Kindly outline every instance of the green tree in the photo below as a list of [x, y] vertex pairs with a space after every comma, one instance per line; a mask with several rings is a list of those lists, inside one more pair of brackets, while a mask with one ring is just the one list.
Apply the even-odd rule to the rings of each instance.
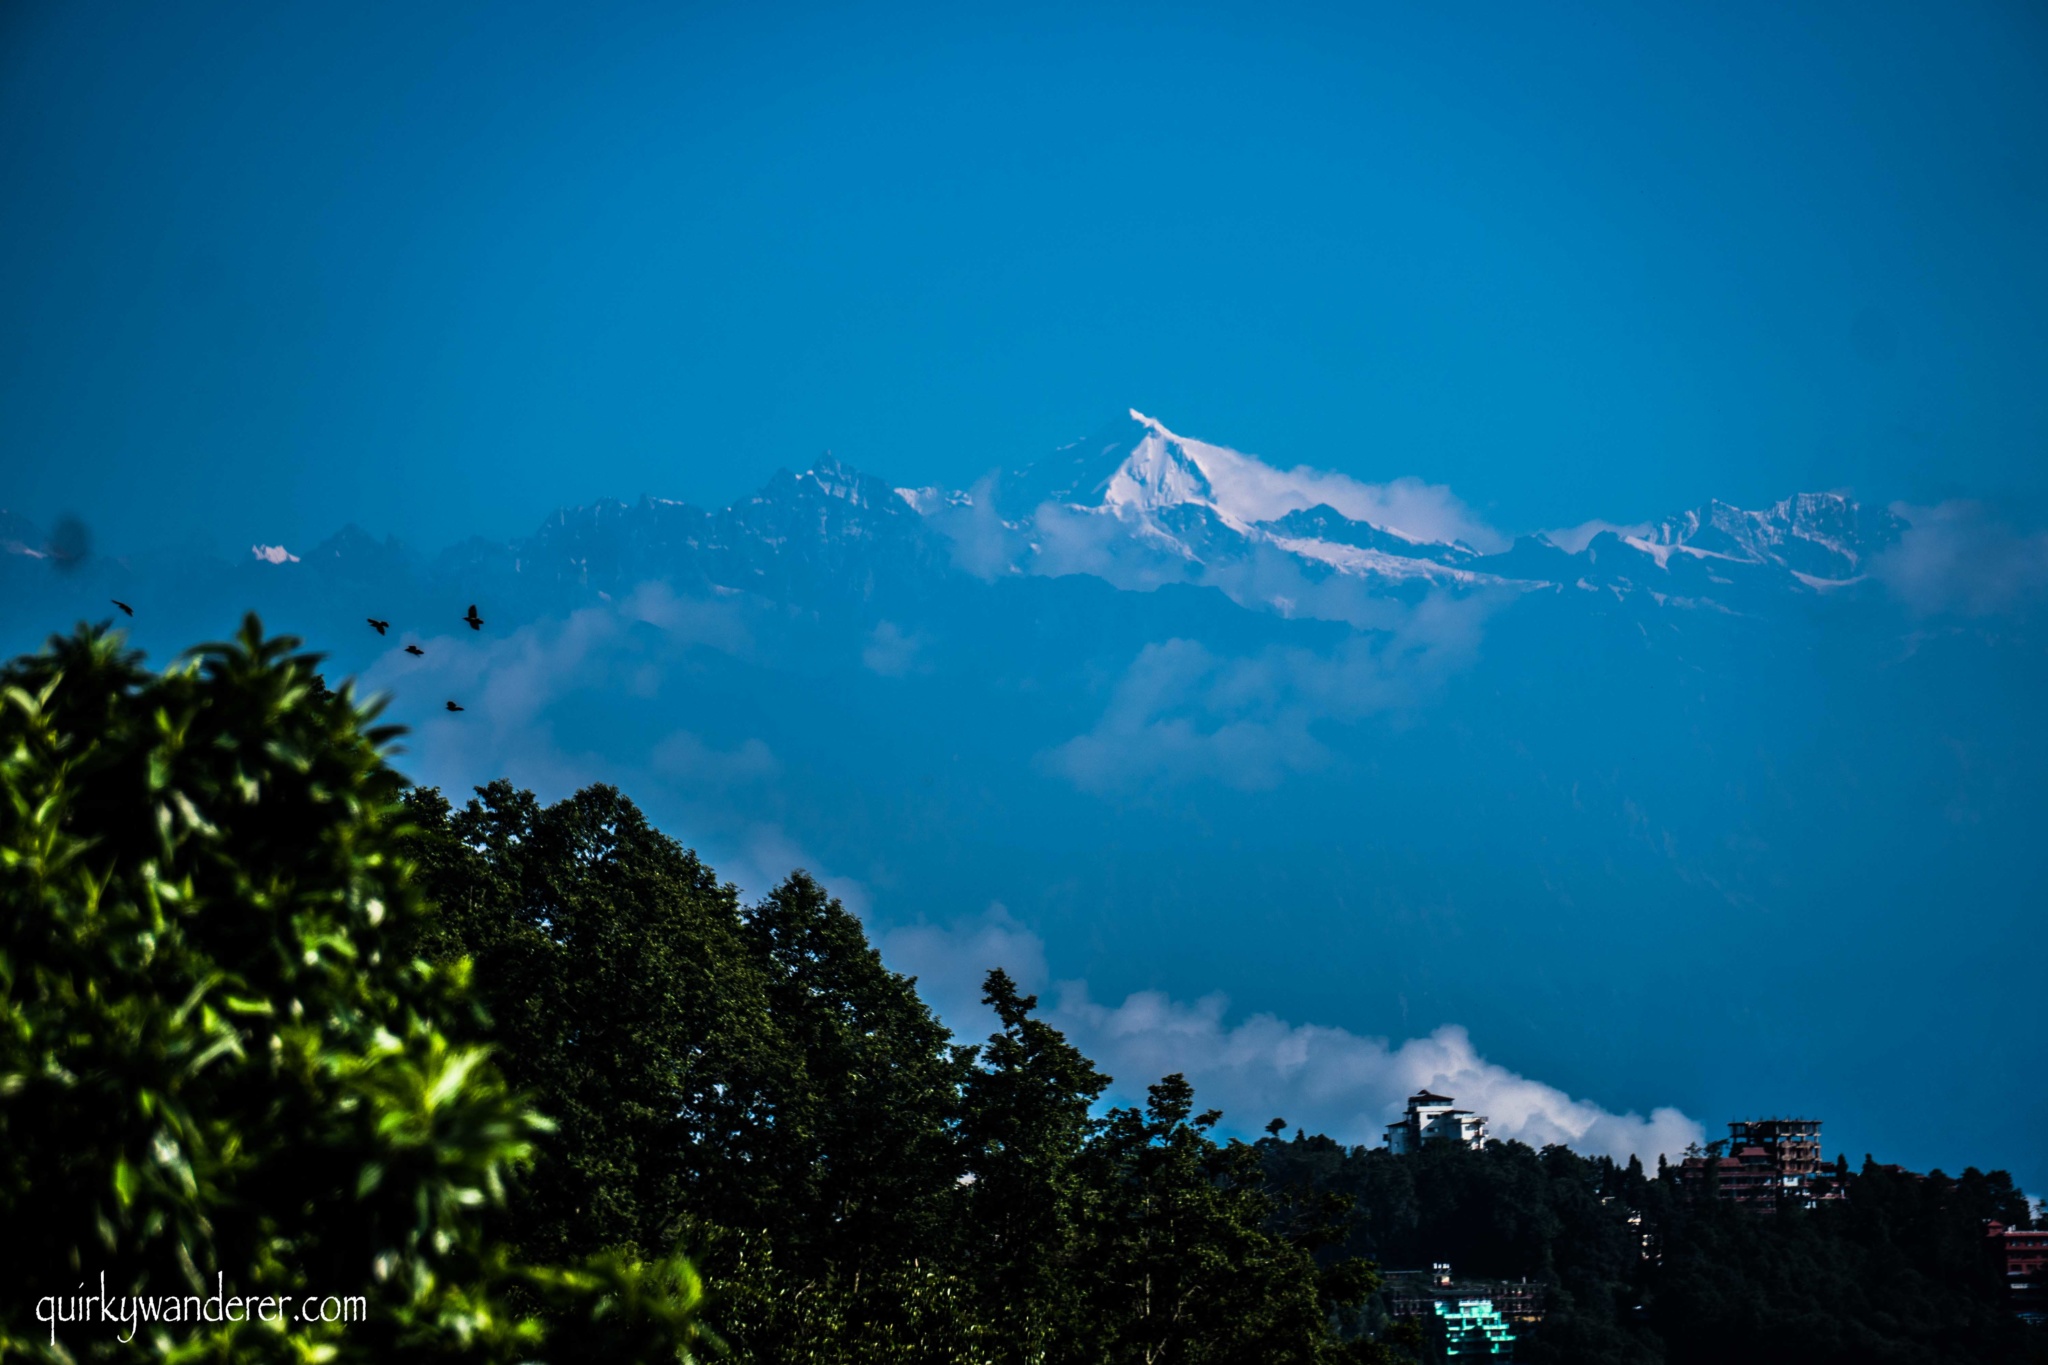
[[1219, 1144], [1208, 1135], [1222, 1115], [1215, 1109], [1193, 1116], [1193, 1089], [1181, 1075], [1170, 1075], [1149, 1088], [1146, 1107], [1113, 1109], [1085, 1155], [1083, 1169], [1091, 1190], [1089, 1310], [1107, 1346], [1099, 1358], [1150, 1365], [1229, 1361], [1306, 1362], [1336, 1358], [1340, 1348], [1332, 1328], [1332, 1312], [1371, 1291], [1372, 1279], [1348, 1262], [1320, 1271], [1307, 1247], [1279, 1234], [1259, 1150], [1239, 1142]]
[[913, 981], [887, 969], [856, 918], [806, 873], [797, 871], [745, 914], [743, 932], [761, 974], [788, 1068], [773, 1106], [774, 1122], [756, 1158], [761, 1212], [778, 1264], [809, 1286], [806, 1293], [831, 1305], [844, 1359], [862, 1359], [862, 1350], [917, 1349], [933, 1360], [959, 1358], [981, 1334], [968, 1285], [953, 1272], [960, 1254], [963, 1157], [957, 1129], [961, 1087], [972, 1059], [917, 995]]
[[1034, 1015], [1037, 997], [1021, 994], [1008, 974], [997, 968], [986, 977], [984, 1002], [994, 1009], [1001, 1027], [981, 1050], [965, 1082], [961, 1134], [967, 1155], [971, 1262], [1005, 1359], [1025, 1363], [1062, 1357], [1088, 1335], [1082, 1284], [1086, 1272], [1083, 1236], [1087, 1191], [1078, 1161], [1099, 1125], [1089, 1111], [1110, 1081], [1057, 1030]]
[[458, 810], [431, 788], [407, 793], [406, 808], [414, 827], [408, 846], [441, 910], [418, 947], [436, 960], [472, 959], [508, 1077], [536, 1095], [558, 1124], [526, 1181], [515, 1225], [521, 1246], [536, 1256], [582, 1255], [608, 1246], [664, 1254], [697, 1222], [752, 1224], [760, 1216], [759, 1151], [788, 1067], [785, 1045], [770, 1016], [763, 978], [743, 934], [736, 892], [691, 853], [655, 829], [615, 788], [594, 785], [550, 806], [500, 780]]
[[499, 781], [457, 811], [436, 791], [409, 793], [415, 856], [443, 910], [420, 949], [442, 961], [471, 957], [510, 1076], [563, 1119], [522, 1188], [509, 1226], [530, 1251], [557, 1253], [621, 1244], [651, 1251], [681, 1241], [712, 1279], [722, 1324], [736, 1352], [760, 1360], [971, 1359], [983, 1337], [970, 1286], [957, 1275], [961, 1157], [955, 1126], [966, 1059], [904, 978], [886, 970], [855, 919], [802, 872], [744, 911], [735, 892], [611, 787], [591, 787], [550, 806]]
[[[0, 1356], [262, 1360], [678, 1358], [697, 1340], [698, 1283], [686, 1262], [606, 1254], [569, 1267], [522, 1264], [486, 1238], [481, 1214], [500, 1202], [546, 1124], [509, 1089], [482, 1046], [462, 964], [430, 967], [409, 952], [430, 913], [399, 854], [395, 801], [401, 782], [381, 757], [396, 730], [375, 727], [347, 688], [329, 694], [294, 639], [264, 637], [252, 617], [234, 642], [203, 647], [168, 673], [150, 674], [116, 636], [86, 628], [0, 670], [0, 1275]], [[121, 1343], [118, 1327], [38, 1322], [39, 1299], [101, 1288], [111, 1296], [201, 1294], [363, 1296], [363, 1322], [162, 1323]]]

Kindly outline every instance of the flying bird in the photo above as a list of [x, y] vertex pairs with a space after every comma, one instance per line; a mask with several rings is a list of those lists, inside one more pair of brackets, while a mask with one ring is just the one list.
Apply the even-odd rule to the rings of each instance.
[[415, 644], [409, 644], [404, 647], [404, 652], [414, 656], [421, 656], [424, 652], [422, 648]]
[[385, 620], [381, 620], [374, 618], [367, 618], [369, 625], [381, 636], [385, 635], [388, 629], [390, 623]]
[[454, 700], [450, 700], [445, 703], [447, 711], [452, 712], [462, 712], [465, 708], [458, 704]]
[[126, 615], [132, 617], [134, 614], [133, 608], [128, 604], [117, 599], [110, 599], [110, 601]]
[[465, 616], [461, 618], [469, 625], [472, 630], [479, 630], [484, 623], [482, 618], [478, 615], [476, 605], [471, 603]]

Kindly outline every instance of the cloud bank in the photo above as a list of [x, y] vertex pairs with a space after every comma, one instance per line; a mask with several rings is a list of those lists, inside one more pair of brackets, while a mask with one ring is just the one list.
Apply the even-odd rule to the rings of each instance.
[[[1267, 1013], [1230, 1021], [1227, 997], [1218, 992], [1188, 1003], [1159, 992], [1135, 992], [1114, 1006], [1095, 1001], [1084, 981], [1052, 982], [1045, 1016], [1116, 1080], [1115, 1097], [1122, 1101], [1141, 1099], [1145, 1085], [1173, 1071], [1188, 1075], [1202, 1104], [1224, 1109], [1226, 1128], [1250, 1134], [1274, 1116], [1349, 1144], [1377, 1145], [1412, 1093], [1425, 1088], [1456, 1097], [1461, 1105], [1489, 1116], [1492, 1136], [1534, 1144], [1565, 1143], [1583, 1154], [1636, 1155], [1652, 1166], [1659, 1154], [1674, 1157], [1705, 1136], [1701, 1125], [1673, 1107], [1659, 1107], [1648, 1116], [1617, 1113], [1484, 1059], [1463, 1027], [1451, 1024], [1398, 1044], [1324, 1025], [1291, 1023]], [[1000, 965], [1030, 991], [1049, 989], [1043, 941], [996, 904], [979, 916], [944, 925], [908, 925], [877, 936], [891, 967], [920, 977], [920, 991], [962, 1037], [978, 1037], [993, 1023], [979, 1003], [979, 982], [989, 969]]]
[[2048, 532], [2021, 533], [1983, 504], [1966, 500], [1952, 500], [1924, 508], [1897, 502], [1891, 510], [1909, 523], [1898, 544], [1873, 561], [1872, 570], [1911, 610], [1923, 616], [1951, 613], [1978, 618], [2025, 608], [2048, 598]]
[[1166, 781], [1211, 780], [1242, 790], [1271, 790], [1291, 775], [1318, 770], [1333, 761], [1333, 754], [1314, 731], [1322, 723], [1347, 723], [1426, 702], [1448, 675], [1470, 664], [1478, 652], [1484, 620], [1498, 604], [1492, 596], [1435, 594], [1413, 607], [1400, 607], [1392, 629], [1349, 636], [1327, 652], [1275, 647], [1250, 656], [1220, 656], [1196, 640], [1174, 639], [1144, 647], [1116, 685], [1096, 725], [1041, 756], [1041, 764], [1086, 791], [1103, 796]]
[[[618, 785], [666, 829], [684, 831], [719, 873], [749, 896], [762, 895], [800, 866], [808, 869], [859, 913], [870, 903], [865, 883], [816, 857], [783, 823], [779, 787], [786, 777], [784, 760], [760, 737], [715, 742], [687, 723], [697, 712], [671, 690], [698, 648], [743, 658], [764, 657], [776, 648], [755, 633], [763, 620], [739, 600], [680, 597], [663, 583], [647, 583], [614, 602], [531, 623], [499, 636], [394, 634], [383, 653], [362, 676], [363, 691], [393, 696], [392, 719], [412, 724], [399, 766], [419, 783], [440, 786], [458, 803], [475, 784], [501, 777], [553, 801], [595, 781]], [[602, 708], [612, 723], [591, 724], [592, 707]], [[418, 659], [401, 652], [410, 641], [426, 648]], [[461, 715], [441, 710], [444, 698], [461, 702]]]
[[1180, 436], [1134, 411], [1132, 416], [1152, 427], [1157, 438], [1176, 442], [1200, 464], [1215, 490], [1217, 501], [1247, 520], [1272, 520], [1298, 510], [1326, 504], [1353, 520], [1364, 521], [1413, 537], [1433, 541], [1461, 540], [1480, 549], [1505, 549], [1508, 541], [1478, 518], [1448, 487], [1407, 475], [1377, 485], [1302, 464], [1284, 470], [1233, 449]]

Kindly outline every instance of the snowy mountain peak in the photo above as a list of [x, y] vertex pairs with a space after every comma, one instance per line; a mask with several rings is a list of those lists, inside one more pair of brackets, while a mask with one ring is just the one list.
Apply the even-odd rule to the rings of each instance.
[[1052, 458], [1009, 476], [1004, 489], [1010, 515], [1021, 515], [1043, 502], [1113, 511], [1121, 517], [1151, 523], [1169, 509], [1200, 507], [1240, 534], [1252, 534], [1259, 524], [1324, 505], [1346, 519], [1415, 544], [1451, 544], [1457, 534], [1444, 535], [1439, 512], [1456, 504], [1447, 491], [1404, 479], [1391, 485], [1368, 485], [1342, 474], [1303, 465], [1284, 469], [1241, 451], [1178, 434], [1159, 419], [1132, 407], [1124, 417], [1090, 438], [1062, 447]]
[[1158, 423], [1132, 410], [1132, 418], [1146, 427], [1146, 433], [1107, 480], [1100, 493], [1100, 505], [1141, 516], [1192, 503], [1214, 510], [1226, 523], [1241, 531], [1250, 523], [1221, 501], [1209, 467], [1218, 463], [1215, 456], [1231, 452], [1180, 439]]
[[818, 460], [804, 476], [816, 484], [827, 496], [844, 500], [856, 506], [875, 506], [881, 499], [876, 495], [891, 492], [881, 482], [836, 459], [829, 452]]
[[1718, 500], [1665, 519], [1627, 542], [1666, 565], [1674, 552], [1694, 557], [1785, 568], [1807, 576], [1833, 580], [1851, 579], [1863, 571], [1870, 556], [1896, 542], [1905, 524], [1885, 509], [1868, 509], [1840, 492], [1799, 493], [1761, 510], [1746, 510]]

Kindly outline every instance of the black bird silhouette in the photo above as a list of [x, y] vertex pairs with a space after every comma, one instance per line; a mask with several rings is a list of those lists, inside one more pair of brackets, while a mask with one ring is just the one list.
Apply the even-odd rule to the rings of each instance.
[[415, 644], [409, 644], [404, 647], [404, 652], [414, 656], [420, 656], [424, 653], [423, 649]]
[[390, 623], [385, 620], [381, 620], [374, 618], [367, 618], [369, 625], [381, 636], [385, 635]]
[[462, 712], [465, 708], [450, 700], [445, 703], [447, 711], [452, 712]]
[[484, 623], [483, 619], [478, 615], [476, 606], [472, 603], [463, 619], [469, 625], [472, 630], [479, 630]]
[[134, 615], [133, 608], [124, 602], [117, 599], [110, 599], [110, 601], [126, 615], [130, 617]]

